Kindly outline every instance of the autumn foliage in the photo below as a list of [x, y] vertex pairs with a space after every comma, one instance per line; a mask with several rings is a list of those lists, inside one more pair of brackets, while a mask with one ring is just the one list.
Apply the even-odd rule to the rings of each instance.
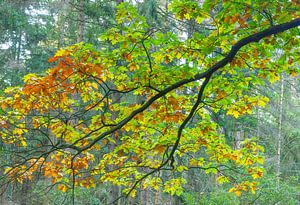
[[[129, 4], [120, 4], [116, 16], [117, 26], [107, 31], [100, 39], [103, 43], [103, 47], [95, 49], [92, 45], [81, 43], [61, 49], [49, 60], [54, 66], [43, 74], [29, 74], [24, 77], [24, 85], [20, 87], [10, 87], [5, 90], [5, 95], [0, 98], [1, 107], [0, 126], [1, 141], [16, 151], [19, 155], [11, 154], [14, 164], [7, 166], [4, 171], [7, 181], [17, 181], [21, 183], [25, 179], [32, 180], [39, 171], [63, 192], [80, 186], [89, 188], [107, 182], [124, 187], [123, 193], [134, 197], [137, 189], [151, 188], [155, 190], [163, 189], [167, 193], [180, 195], [186, 181], [181, 173], [194, 169], [204, 170], [208, 174], [215, 174], [219, 183], [232, 183], [232, 187], [229, 191], [239, 196], [245, 191], [255, 192], [258, 186], [256, 180], [263, 176], [264, 148], [258, 144], [255, 136], [242, 142], [237, 146], [228, 145], [219, 126], [212, 117], [212, 113], [222, 113], [237, 118], [252, 113], [256, 106], [266, 106], [268, 98], [250, 92], [251, 88], [267, 81], [275, 82], [280, 79], [280, 73], [285, 72], [296, 77], [300, 71], [296, 66], [300, 61], [290, 53], [299, 52], [299, 36], [294, 35], [299, 29], [295, 28], [299, 23], [298, 14], [278, 11], [278, 5], [266, 1], [263, 6], [274, 12], [272, 23], [260, 16], [252, 6], [261, 6], [259, 2], [251, 6], [247, 2], [238, 4], [227, 1], [206, 1], [203, 5], [190, 1], [173, 1], [171, 11], [182, 21], [194, 20], [201, 27], [212, 26], [204, 32], [195, 32], [189, 39], [182, 39], [172, 32], [164, 32], [157, 28], [150, 27], [145, 19]], [[282, 1], [282, 7], [291, 9], [298, 5], [295, 1]], [[163, 169], [179, 175], [171, 175], [167, 178], [160, 175]], [[259, 43], [250, 39], [251, 35], [258, 38]], [[239, 47], [233, 56], [229, 56], [235, 47]], [[279, 55], [274, 56], [278, 49], [282, 49]], [[216, 67], [224, 62], [224, 66]]]

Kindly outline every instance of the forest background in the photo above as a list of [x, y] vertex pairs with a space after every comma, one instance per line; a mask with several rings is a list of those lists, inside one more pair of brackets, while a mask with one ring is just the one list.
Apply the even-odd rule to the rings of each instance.
[[[46, 71], [55, 66], [59, 58], [66, 59], [70, 53], [79, 53], [79, 59], [83, 57], [85, 50], [99, 52], [105, 47], [111, 54], [123, 58], [117, 64], [118, 69], [125, 65], [132, 73], [137, 72], [140, 63], [155, 68], [153, 64], [163, 65], [162, 75], [171, 84], [182, 77], [195, 75], [189, 71], [173, 74], [174, 68], [180, 70], [178, 64], [184, 64], [189, 68], [191, 62], [200, 61], [198, 55], [189, 50], [186, 55], [175, 51], [180, 43], [205, 38], [209, 39], [214, 30], [219, 29], [210, 19], [232, 24], [240, 26], [242, 31], [236, 29], [232, 36], [237, 35], [239, 39], [229, 39], [236, 42], [247, 34], [258, 32], [278, 24], [287, 22], [299, 16], [299, 2], [293, 1], [247, 1], [252, 16], [246, 17], [247, 11], [242, 16], [237, 5], [244, 1], [232, 1], [232, 10], [228, 18], [218, 16], [230, 1], [198, 1], [197, 5], [209, 4], [210, 13], [199, 16], [194, 15], [193, 1], [188, 0], [184, 4], [180, 1], [157, 0], [131, 1], [137, 12], [119, 0], [111, 1], [107, 0], [23, 0], [0, 0], [0, 79], [1, 111], [2, 136], [0, 152], [1, 168], [1, 194], [0, 204], [108, 204], [112, 202], [116, 204], [168, 204], [172, 205], [187, 204], [283, 204], [296, 205], [300, 203], [299, 169], [300, 165], [300, 93], [299, 70], [299, 27], [282, 37], [272, 36], [261, 44], [274, 52], [264, 53], [256, 49], [241, 55], [241, 60], [231, 61], [231, 66], [242, 68], [225, 74], [218, 73], [221, 79], [226, 79], [235, 86], [236, 90], [247, 88], [238, 95], [234, 90], [229, 91], [218, 84], [218, 77], [214, 78], [216, 86], [207, 88], [215, 96], [205, 96], [213, 101], [202, 102], [205, 112], [196, 116], [188, 129], [192, 130], [199, 119], [209, 118], [208, 122], [214, 124], [204, 124], [209, 128], [193, 131], [204, 135], [212, 129], [222, 136], [233, 151], [241, 150], [250, 145], [261, 151], [261, 155], [246, 159], [242, 164], [225, 166], [224, 161], [205, 164], [210, 158], [187, 147], [193, 154], [181, 155], [171, 149], [176, 143], [176, 139], [170, 142], [155, 142], [150, 150], [156, 154], [149, 157], [153, 160], [160, 156], [171, 154], [164, 166], [146, 164], [147, 152], [144, 158], [139, 159], [139, 152], [132, 151], [134, 155], [124, 148], [116, 150], [121, 143], [117, 135], [134, 132], [133, 128], [122, 130], [101, 141], [92, 153], [98, 160], [111, 150], [119, 158], [130, 156], [130, 160], [138, 165], [141, 173], [153, 172], [156, 177], [136, 178], [137, 186], [132, 189], [133, 184], [128, 184], [114, 176], [96, 181], [81, 179], [75, 189], [75, 182], [71, 180], [75, 175], [66, 171], [65, 182], [57, 176], [61, 173], [42, 168], [26, 178], [15, 174], [12, 167], [22, 169], [16, 165], [23, 159], [28, 163], [36, 153], [31, 152], [32, 147], [48, 146], [42, 136], [37, 138], [42, 142], [38, 143], [29, 137], [7, 142], [8, 134], [24, 135], [23, 131], [10, 130], [5, 126], [9, 102], [5, 101], [12, 92], [16, 99], [16, 91], [8, 87], [29, 85], [36, 76], [27, 74], [35, 73], [47, 77]], [[131, 90], [124, 85], [111, 85], [110, 101], [123, 107], [118, 108], [114, 107], [109, 112], [110, 123], [116, 123], [121, 115], [127, 115], [120, 110], [134, 104], [141, 105], [147, 101], [147, 91], [132, 95], [111, 91], [115, 89]], [[166, 98], [175, 113], [176, 104], [193, 110], [192, 105], [181, 103], [188, 100], [196, 104], [195, 96], [199, 89], [199, 82], [191, 86], [178, 90]], [[226, 55], [226, 49], [207, 41], [207, 51], [195, 45], [194, 51], [206, 52], [210, 62], [203, 62], [211, 65]], [[247, 175], [242, 172], [244, 165], [260, 164], [252, 168], [247, 167], [248, 173], [258, 182], [237, 188], [235, 179]], [[135, 36], [135, 31], [129, 26], [132, 19], [140, 19], [144, 18], [147, 25], [143, 36]], [[76, 112], [93, 100], [70, 92], [73, 99], [78, 100], [81, 104], [76, 107]], [[171, 130], [168, 136], [169, 125], [160, 125], [148, 118], [149, 126], [157, 126], [158, 132], [164, 131], [169, 138], [172, 134]], [[131, 45], [138, 44], [134, 38], [142, 40], [137, 52], [143, 52], [144, 56], [123, 52], [126, 48], [135, 50]], [[248, 71], [252, 65], [253, 57], [261, 62], [260, 66], [266, 73]], [[240, 86], [232, 77], [247, 79], [253, 75], [260, 79]], [[170, 114], [166, 120], [180, 124], [184, 122], [183, 116]], [[165, 82], [158, 79], [149, 88], [157, 91], [163, 88]], [[154, 36], [159, 32], [166, 35], [150, 45], [146, 38]], [[113, 163], [106, 165], [110, 168], [124, 165], [128, 159], [121, 161], [112, 158]], [[244, 96], [226, 103], [221, 103], [227, 95]], [[128, 37], [130, 45], [126, 45], [116, 37], [116, 33]], [[251, 28], [251, 21], [260, 23], [254, 30], [243, 31], [247, 23]], [[85, 164], [78, 164], [78, 170], [84, 169], [92, 174], [92, 168]], [[270, 72], [277, 61], [282, 65], [288, 65], [286, 69], [275, 68]], [[80, 158], [88, 164], [94, 161], [87, 155]], [[65, 124], [71, 126], [82, 118], [78, 117]], [[100, 89], [101, 85], [90, 83], [90, 89]], [[283, 60], [280, 47], [288, 47]], [[102, 120], [92, 113], [90, 122]], [[52, 155], [60, 161], [71, 152], [64, 155]], [[120, 24], [130, 30], [116, 31]], [[161, 48], [161, 52], [156, 55], [154, 46]], [[32, 136], [43, 135], [32, 131]], [[233, 101], [237, 103], [235, 107], [229, 106]], [[204, 147], [206, 142], [197, 140]], [[38, 167], [50, 161], [44, 160]], [[189, 99], [183, 96], [195, 95]], [[127, 11], [133, 16], [125, 16]], [[109, 60], [119, 60], [109, 56]], [[144, 128], [134, 128], [144, 132]], [[150, 135], [159, 136], [154, 131]], [[275, 8], [284, 8], [280, 12]], [[36, 130], [42, 125], [34, 126]], [[91, 90], [83, 91], [91, 94]], [[227, 166], [232, 171], [225, 170]], [[58, 137], [54, 142], [59, 143]], [[235, 160], [233, 154], [230, 159]], [[53, 182], [53, 178], [60, 179]], [[221, 33], [228, 28], [224, 27]], [[194, 59], [189, 58], [194, 55]], [[137, 61], [142, 58], [142, 62]]]

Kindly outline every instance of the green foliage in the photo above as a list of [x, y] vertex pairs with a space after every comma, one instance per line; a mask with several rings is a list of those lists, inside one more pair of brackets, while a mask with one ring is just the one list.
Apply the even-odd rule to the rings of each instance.
[[243, 204], [255, 204], [260, 205], [271, 204], [275, 204], [286, 205], [284, 204], [294, 205], [299, 204], [299, 199], [298, 195], [300, 187], [295, 177], [289, 177], [280, 181], [280, 185], [281, 186], [277, 187], [276, 180], [276, 176], [272, 175], [267, 175], [262, 179], [260, 181], [260, 187], [255, 195], [250, 194], [246, 194], [241, 197], [238, 197], [231, 193], [229, 193], [221, 187], [216, 188], [210, 192], [185, 192], [183, 195], [184, 203], [187, 205], [213, 205], [217, 204], [220, 205]]
[[[57, 26], [51, 25], [43, 31], [34, 28], [28, 19], [24, 18], [27, 26], [31, 31], [26, 32], [29, 47], [22, 46], [23, 31], [18, 30], [19, 41], [14, 42], [17, 62], [26, 50], [38, 52], [50, 44], [53, 50], [55, 44], [60, 48], [44, 67], [51, 63], [52, 67], [42, 74], [31, 73], [25, 76], [23, 86], [6, 88], [0, 99], [2, 113], [0, 117], [1, 139], [5, 146], [11, 148], [7, 164], [0, 169], [4, 174], [3, 183], [13, 182], [26, 183], [33, 180], [39, 172], [69, 198], [67, 203], [77, 198], [78, 203], [90, 194], [85, 188], [94, 189], [106, 183], [121, 187], [119, 191], [125, 196], [137, 197], [139, 190], [153, 190], [179, 196], [185, 194], [186, 203], [222, 204], [247, 203], [260, 199], [247, 194], [259, 195], [264, 182], [259, 179], [266, 174], [263, 166], [265, 148], [258, 144], [260, 136], [255, 137], [251, 129], [242, 129], [244, 125], [255, 126], [255, 121], [250, 116], [260, 108], [264, 108], [269, 101], [267, 97], [252, 90], [252, 88], [279, 81], [284, 72], [291, 76], [297, 76], [300, 71], [298, 67], [299, 59], [290, 54], [299, 53], [299, 38], [295, 37], [300, 23], [297, 14], [289, 11], [297, 8], [297, 2], [291, 1], [274, 2], [260, 2], [204, 1], [203, 4], [196, 1], [173, 1], [170, 6], [171, 18], [175, 17], [178, 22], [187, 22], [187, 37], [180, 35], [180, 28], [165, 32], [167, 26], [162, 29], [154, 21], [158, 19], [154, 2], [146, 1], [151, 7], [150, 20], [141, 15], [136, 8], [128, 3], [119, 4], [114, 17], [109, 20], [116, 25], [105, 27], [97, 45], [82, 42], [62, 48], [62, 46], [85, 40], [76, 36], [75, 29], [83, 31], [83, 24], [71, 22], [74, 17], [82, 21], [86, 15], [96, 19], [102, 17], [95, 12], [99, 7], [92, 8], [88, 3], [79, 4], [79, 16], [71, 12], [65, 17], [62, 12], [77, 9], [76, 4], [72, 6], [62, 3], [62, 10], [58, 15]], [[193, 198], [193, 193], [184, 193], [184, 188], [188, 183], [185, 173], [193, 169], [202, 170], [201, 174], [216, 176], [213, 183], [222, 184], [230, 193], [225, 194], [223, 188], [211, 189], [210, 194], [202, 193], [208, 197]], [[53, 41], [47, 44], [46, 34], [50, 27], [58, 30]], [[49, 53], [45, 52], [30, 60], [44, 59]], [[55, 192], [53, 198], [60, 200], [62, 195]], [[33, 62], [27, 64], [34, 68], [39, 66]], [[103, 1], [90, 3], [96, 6]], [[236, 142], [227, 142], [233, 138]], [[167, 171], [172, 174], [163, 175]]]

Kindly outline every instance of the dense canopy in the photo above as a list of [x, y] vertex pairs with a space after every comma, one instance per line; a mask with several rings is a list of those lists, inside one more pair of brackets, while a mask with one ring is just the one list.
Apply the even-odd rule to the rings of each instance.
[[21, 86], [6, 87], [0, 98], [0, 132], [3, 154], [1, 170], [3, 186], [12, 183], [27, 183], [41, 177], [49, 184], [57, 186], [60, 191], [72, 193], [74, 205], [76, 196], [75, 191], [78, 187], [95, 188], [108, 183], [119, 186], [123, 190], [113, 197], [115, 201], [123, 197], [136, 197], [140, 190], [151, 189], [155, 191], [181, 196], [186, 185], [191, 170], [203, 171], [207, 174], [213, 174], [219, 184], [230, 184], [226, 189], [239, 197], [245, 192], [256, 194], [259, 185], [258, 180], [265, 175], [264, 160], [265, 147], [259, 144], [261, 136], [252, 134], [235, 142], [228, 140], [226, 131], [219, 119], [225, 116], [227, 120], [233, 121], [254, 115], [270, 101], [265, 93], [257, 93], [255, 89], [281, 81], [283, 76], [299, 79], [300, 40], [299, 33], [300, 17], [299, 1], [265, 1], [256, 0], [246, 1], [215, 1], [173, 0], [166, 10], [160, 6], [160, 13], [168, 25], [160, 25], [145, 15], [143, 10], [137, 9], [139, 4], [121, 3], [117, 5], [113, 25], [98, 36], [99, 45], [81, 42], [61, 48], [47, 61], [51, 66], [46, 72], [25, 74]]

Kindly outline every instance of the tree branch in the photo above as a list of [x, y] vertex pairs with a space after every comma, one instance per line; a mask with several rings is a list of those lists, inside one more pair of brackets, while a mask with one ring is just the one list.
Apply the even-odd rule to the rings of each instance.
[[232, 47], [230, 51], [223, 59], [219, 61], [206, 71], [201, 73], [196, 74], [194, 77], [188, 79], [184, 79], [173, 84], [161, 91], [157, 94], [151, 98], [142, 106], [138, 109], [132, 112], [129, 116], [125, 118], [121, 121], [114, 127], [108, 131], [104, 132], [95, 139], [88, 145], [81, 148], [76, 147], [74, 144], [69, 146], [69, 148], [76, 149], [79, 153], [92, 147], [99, 141], [109, 135], [120, 129], [125, 125], [137, 115], [145, 110], [154, 102], [158, 99], [164, 96], [168, 93], [188, 83], [205, 78], [212, 76], [215, 72], [229, 63], [233, 60], [235, 56], [241, 48], [249, 44], [254, 42], [258, 42], [262, 39], [269, 36], [277, 34], [296, 27], [300, 26], [300, 17], [289, 22], [273, 26], [260, 32], [251, 35], [240, 40], [235, 44]]

